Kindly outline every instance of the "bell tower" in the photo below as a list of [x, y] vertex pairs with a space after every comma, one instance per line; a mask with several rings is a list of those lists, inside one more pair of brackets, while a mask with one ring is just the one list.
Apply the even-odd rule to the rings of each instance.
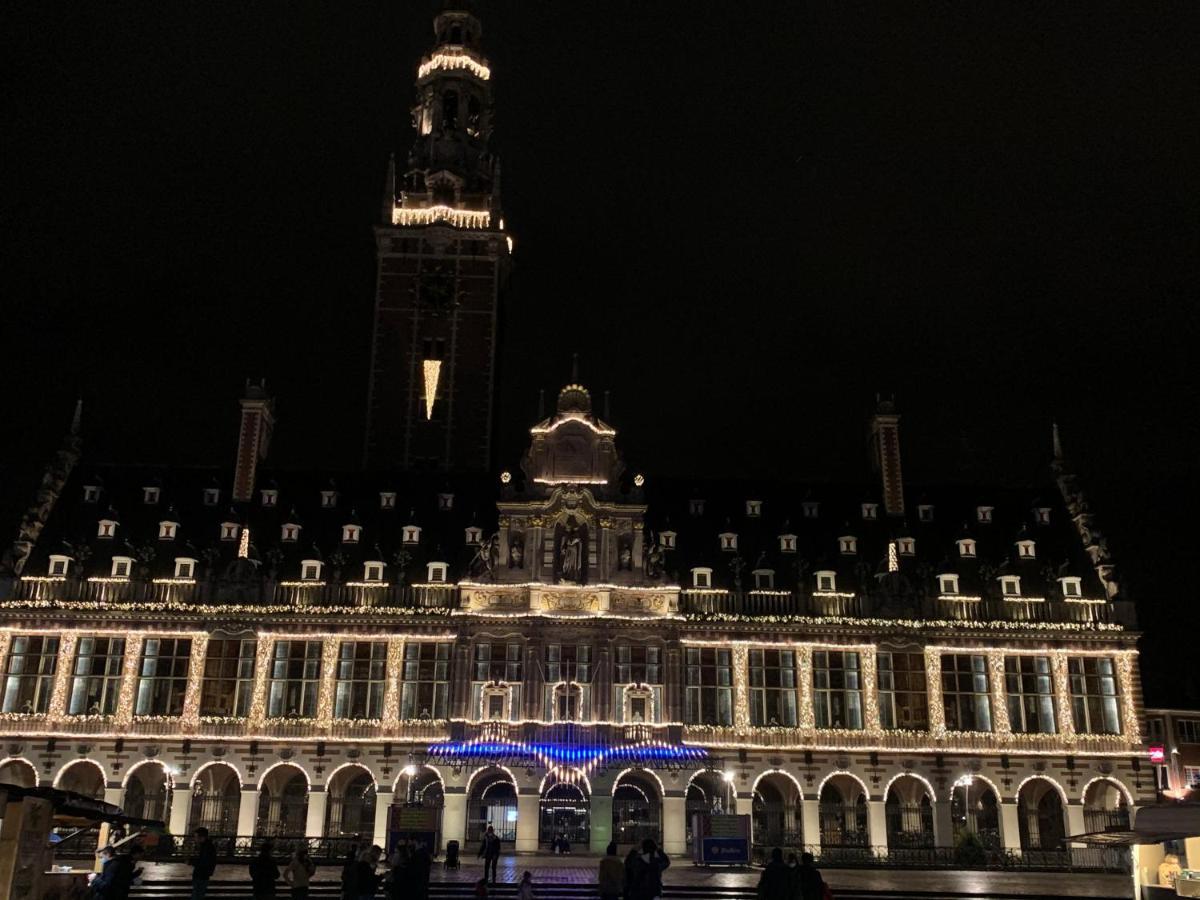
[[448, 4], [434, 19], [435, 46], [418, 66], [412, 121], [416, 136], [404, 164], [389, 163], [380, 224], [376, 226], [377, 282], [369, 380], [365, 464], [377, 468], [431, 468], [460, 471], [481, 470], [490, 467], [497, 360], [497, 331], [513, 242], [504, 232], [500, 203], [500, 164], [492, 149], [492, 72], [481, 52], [482, 24], [461, 2]]

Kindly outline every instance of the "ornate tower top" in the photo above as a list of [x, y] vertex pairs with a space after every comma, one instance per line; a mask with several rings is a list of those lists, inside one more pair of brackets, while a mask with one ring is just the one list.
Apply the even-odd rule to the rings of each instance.
[[526, 475], [533, 483], [542, 485], [583, 484], [600, 488], [617, 485], [623, 468], [615, 444], [616, 430], [593, 414], [590, 394], [584, 386], [572, 383], [563, 387], [559, 394], [555, 414], [530, 428], [531, 444], [522, 465]]
[[435, 47], [419, 62], [416, 84], [417, 101], [411, 113], [417, 135], [397, 184], [390, 184], [385, 198], [386, 224], [417, 225], [443, 223], [462, 228], [500, 230], [499, 161], [490, 149], [493, 110], [490, 66], [481, 52], [482, 25], [476, 16], [458, 3], [446, 7], [434, 19]]

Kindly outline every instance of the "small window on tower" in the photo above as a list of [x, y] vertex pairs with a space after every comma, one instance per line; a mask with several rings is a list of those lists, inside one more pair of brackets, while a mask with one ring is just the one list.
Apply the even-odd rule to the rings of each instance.
[[482, 529], [476, 526], [470, 526], [465, 529], [465, 540], [467, 545], [479, 545], [482, 541]]
[[853, 536], [843, 536], [839, 538], [839, 546], [841, 554], [846, 555], [853, 555], [857, 554], [857, 539]]
[[836, 591], [836, 572], [829, 570], [820, 570], [815, 573], [817, 585], [817, 590], [821, 592], [832, 592]]
[[1040, 524], [1045, 525], [1050, 523], [1051, 507], [1039, 507], [1035, 509], [1035, 515], [1037, 523]]
[[659, 533], [658, 538], [659, 546], [665, 549], [674, 549], [676, 545], [677, 532], [667, 530]]
[[160, 521], [159, 536], [159, 540], [172, 540], [177, 536], [178, 523], [171, 521]]
[[1031, 540], [1023, 540], [1017, 542], [1018, 557], [1022, 559], [1032, 559], [1036, 557], [1035, 546], [1035, 542]]
[[96, 485], [85, 485], [83, 488], [83, 501], [86, 503], [95, 503], [99, 501], [100, 488]]
[[159, 502], [160, 492], [160, 488], [156, 486], [148, 486], [143, 488], [143, 501], [145, 505], [155, 505]]
[[386, 510], [395, 509], [396, 493], [388, 491], [389, 492], [380, 492], [380, 508]]
[[720, 547], [723, 552], [736, 552], [738, 545], [738, 538], [737, 533], [727, 532], [719, 535]]
[[175, 558], [175, 568], [174, 577], [180, 579], [191, 579], [194, 577], [196, 562], [195, 558], [181, 558]]
[[238, 536], [238, 527], [237, 523], [229, 522], [223, 522], [220, 527], [220, 539], [223, 541], [229, 541], [236, 540]]
[[944, 595], [957, 595], [959, 592], [959, 576], [956, 574], [943, 574], [938, 576], [939, 586], [940, 593]]
[[873, 520], [877, 519], [878, 507], [878, 503], [864, 503], [861, 505], [862, 517], [865, 520]]
[[284, 542], [295, 542], [299, 540], [300, 525], [292, 523], [283, 524], [281, 531], [281, 540]]
[[897, 542], [899, 555], [904, 556], [911, 556], [915, 555], [915, 539], [908, 537], [901, 537]]
[[115, 578], [128, 578], [132, 568], [132, 558], [124, 556], [113, 556], [112, 561], [111, 576]]
[[1081, 578], [1077, 576], [1065, 576], [1059, 578], [1062, 593], [1065, 598], [1078, 598], [1082, 596], [1081, 582]]
[[709, 567], [697, 567], [692, 569], [692, 579], [693, 587], [702, 589], [711, 588], [712, 569]]
[[921, 522], [932, 522], [934, 519], [934, 507], [929, 504], [923, 504], [918, 506], [918, 517]]
[[457, 93], [453, 91], [447, 91], [443, 93], [442, 102], [442, 124], [444, 129], [452, 130], [458, 128], [458, 114], [459, 98]]
[[337, 491], [330, 489], [320, 491], [321, 501], [321, 506], [324, 508], [332, 508], [337, 505], [338, 495]]
[[261, 491], [261, 503], [264, 508], [272, 508], [277, 505], [278, 497], [278, 489], [265, 489]]
[[416, 544], [420, 542], [421, 528], [414, 525], [404, 526], [402, 533], [402, 541], [406, 544]]
[[301, 578], [305, 581], [318, 581], [321, 576], [322, 563], [318, 560], [303, 560], [301, 564]]
[[58, 554], [50, 556], [48, 575], [58, 577], [67, 576], [71, 560], [69, 556]]
[[1002, 594], [1006, 597], [1019, 597], [1021, 593], [1019, 576], [1001, 576], [999, 579], [1001, 584]]
[[691, 516], [704, 516], [705, 503], [704, 499], [694, 498], [689, 502], [689, 511]]
[[99, 522], [97, 535], [101, 538], [113, 538], [118, 524], [115, 520], [107, 519], [102, 519]]
[[977, 506], [977, 520], [981, 523], [988, 523], [992, 522], [994, 507], [990, 506]]
[[769, 590], [774, 589], [774, 580], [775, 572], [771, 569], [758, 569], [753, 571], [756, 590]]
[[204, 505], [209, 506], [214, 506], [218, 505], [220, 498], [220, 492], [219, 488], [207, 488], [204, 490], [203, 499]]
[[803, 514], [806, 519], [816, 519], [819, 515], [819, 502], [815, 501], [805, 501], [802, 505]]
[[343, 526], [342, 538], [343, 542], [350, 543], [358, 543], [361, 532], [361, 527], [355, 524], [348, 524]]
[[762, 512], [762, 502], [758, 500], [747, 500], [745, 504], [746, 516], [752, 518], [761, 516]]
[[790, 534], [783, 534], [779, 536], [780, 551], [784, 553], [795, 553], [797, 550], [796, 541], [797, 543], [797, 535], [788, 533]]
[[364, 564], [364, 581], [369, 582], [379, 582], [383, 581], [384, 563], [381, 561], [369, 561]]
[[430, 583], [446, 583], [448, 579], [448, 564], [444, 562], [436, 561], [427, 564], [427, 578]]
[[450, 511], [453, 509], [454, 497], [454, 493], [438, 493], [438, 503], [440, 511]]
[[976, 557], [976, 543], [974, 539], [965, 538], [957, 541], [958, 549], [961, 557], [968, 558], [972, 558]]

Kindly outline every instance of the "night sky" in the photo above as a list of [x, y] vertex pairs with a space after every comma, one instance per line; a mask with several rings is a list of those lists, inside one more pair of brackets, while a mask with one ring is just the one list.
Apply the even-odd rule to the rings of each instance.
[[[1200, 18], [1193, 3], [739, 3], [507, 0], [483, 7], [485, 49], [493, 65], [506, 220], [518, 243], [502, 353], [499, 464], [515, 465], [542, 386], [556, 393], [578, 351], [583, 382], [612, 392], [612, 417], [632, 466], [653, 475], [747, 475], [822, 481], [866, 478], [865, 421], [877, 392], [895, 394], [902, 413], [904, 469], [909, 481], [1044, 482], [1055, 418], [1149, 633], [1142, 649], [1150, 704], [1200, 703], [1200, 684], [1175, 646], [1196, 627], [1197, 381], [1193, 373], [1200, 236]], [[374, 277], [374, 237], [388, 152], [407, 153], [416, 61], [431, 46], [433, 2], [29, 5], [8, 11], [3, 122], [0, 376], [4, 376], [7, 427], [0, 445], [0, 511], [10, 530], [82, 395], [87, 452], [96, 460], [233, 463], [237, 396], [245, 376], [266, 376], [279, 401], [273, 456], [279, 464], [345, 470], [361, 458]]]

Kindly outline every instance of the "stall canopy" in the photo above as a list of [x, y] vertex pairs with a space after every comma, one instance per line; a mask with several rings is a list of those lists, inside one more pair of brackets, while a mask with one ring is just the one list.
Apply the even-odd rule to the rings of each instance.
[[1068, 837], [1069, 842], [1114, 846], [1147, 845], [1200, 836], [1200, 803], [1171, 803], [1138, 809], [1135, 818], [1135, 827], [1131, 830], [1117, 830], [1085, 833]]
[[142, 828], [164, 828], [163, 821], [127, 816], [118, 806], [80, 794], [51, 787], [24, 787], [0, 782], [0, 807], [9, 802], [18, 802], [26, 797], [45, 799], [51, 803], [56, 827], [85, 827], [104, 822]]

